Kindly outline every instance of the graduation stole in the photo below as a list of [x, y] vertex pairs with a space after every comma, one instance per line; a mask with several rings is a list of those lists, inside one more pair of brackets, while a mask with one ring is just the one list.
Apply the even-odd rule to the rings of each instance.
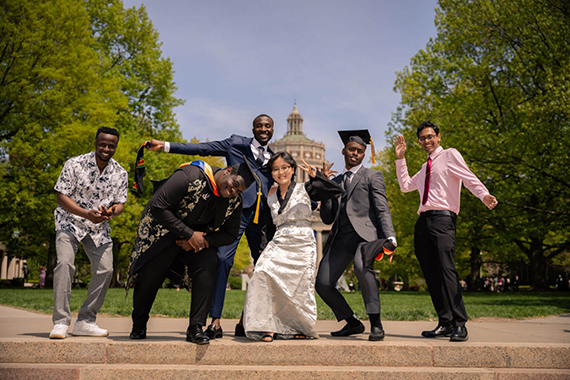
[[198, 167], [202, 170], [207, 177], [213, 189], [214, 195], [218, 197], [220, 197], [217, 185], [214, 179], [214, 176], [213, 171], [210, 165], [209, 166], [206, 162], [199, 160], [198, 160], [187, 163], [181, 164], [179, 168], [184, 167], [182, 166], [190, 165]]

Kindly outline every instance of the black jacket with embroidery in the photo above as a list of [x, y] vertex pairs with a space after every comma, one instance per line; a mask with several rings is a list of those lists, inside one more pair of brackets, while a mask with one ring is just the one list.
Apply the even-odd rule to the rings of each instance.
[[[223, 198], [215, 196], [211, 185], [207, 177], [201, 169], [192, 165], [186, 165], [175, 171], [160, 187], [151, 198], [143, 211], [137, 232], [129, 266], [129, 280], [127, 284], [127, 289], [140, 268], [152, 258], [171, 244], [176, 240], [181, 238], [188, 239], [193, 235], [194, 230], [208, 233], [205, 237], [211, 249], [230, 244], [236, 240], [239, 230], [242, 208], [242, 202], [241, 197], [231, 198]], [[214, 173], [222, 169], [215, 167], [211, 167]], [[180, 268], [176, 268], [176, 272], [181, 272]]]

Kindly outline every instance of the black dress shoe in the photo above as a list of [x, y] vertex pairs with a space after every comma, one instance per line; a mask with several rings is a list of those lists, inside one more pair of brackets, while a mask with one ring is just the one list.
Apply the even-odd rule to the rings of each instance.
[[450, 341], [467, 341], [468, 339], [468, 332], [465, 326], [457, 326], [453, 331], [450, 338]]
[[451, 336], [451, 335], [454, 330], [454, 326], [443, 326], [439, 325], [433, 330], [428, 331], [424, 331], [420, 334], [424, 337], [430, 338], [441, 337], [447, 337]]
[[245, 337], [245, 331], [243, 325], [239, 324], [236, 324], [235, 331], [235, 336], [238, 337]]
[[218, 328], [217, 329], [215, 324], [210, 324], [207, 328], [205, 332], [209, 339], [213, 339], [222, 338], [223, 336], [223, 331], [221, 327]]
[[385, 334], [384, 330], [380, 327], [374, 326], [371, 327], [371, 332], [369, 336], [369, 340], [372, 341], [380, 341], [384, 340]]
[[340, 330], [332, 332], [331, 333], [332, 336], [348, 336], [350, 335], [363, 333], [365, 331], [365, 327], [361, 322], [360, 324], [354, 327], [350, 327], [348, 323]]
[[146, 339], [146, 328], [136, 328], [134, 326], [130, 334], [130, 339]]
[[207, 335], [202, 331], [202, 326], [200, 325], [193, 325], [188, 328], [186, 340], [190, 342], [192, 342], [201, 345], [209, 344], [209, 339]]

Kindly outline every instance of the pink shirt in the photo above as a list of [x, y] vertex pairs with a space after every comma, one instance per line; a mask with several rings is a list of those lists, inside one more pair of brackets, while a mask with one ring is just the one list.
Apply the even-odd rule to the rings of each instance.
[[420, 197], [420, 206], [418, 210], [418, 214], [425, 211], [432, 210], [447, 210], [452, 211], [458, 214], [460, 209], [460, 192], [462, 183], [477, 197], [482, 200], [489, 193], [486, 187], [482, 183], [469, 169], [461, 154], [454, 148], [444, 149], [440, 146], [429, 156], [432, 160], [429, 197], [425, 205], [421, 205], [421, 199], [424, 191], [426, 170], [427, 162], [423, 164], [422, 169], [410, 179], [405, 158], [396, 160], [396, 165], [398, 181], [402, 192], [408, 192], [418, 189]]

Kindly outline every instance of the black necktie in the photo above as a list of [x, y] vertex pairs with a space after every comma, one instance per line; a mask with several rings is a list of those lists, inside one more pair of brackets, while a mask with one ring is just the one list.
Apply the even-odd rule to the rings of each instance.
[[264, 148], [260, 146], [259, 148], [258, 146], [258, 156], [256, 162], [258, 163], [259, 167], [263, 166], [265, 160], [264, 157]]
[[353, 173], [352, 171], [348, 171], [344, 173], [343, 186], [346, 191], [351, 181], [351, 177]]

